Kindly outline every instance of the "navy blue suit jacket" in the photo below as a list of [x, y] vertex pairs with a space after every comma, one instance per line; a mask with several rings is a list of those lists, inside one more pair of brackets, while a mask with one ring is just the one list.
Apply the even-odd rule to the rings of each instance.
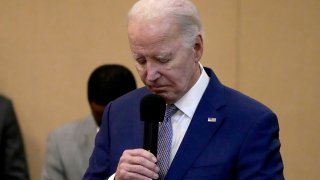
[[[283, 165], [280, 153], [279, 128], [276, 115], [269, 109], [260, 103], [240, 93], [221, 84], [211, 69], [206, 68], [206, 71], [210, 78], [210, 82], [202, 97], [180, 146], [167, 173], [166, 179], [172, 180], [183, 179], [208, 179], [213, 180], [242, 179], [284, 179], [283, 174]], [[143, 123], [140, 119], [140, 102], [141, 98], [150, 92], [145, 88], [141, 88], [123, 96], [108, 105], [105, 111], [101, 128], [96, 138], [95, 147], [86, 173], [83, 179], [106, 179], [116, 171], [118, 162], [124, 150], [128, 149], [143, 148]], [[216, 122], [208, 122], [208, 118], [216, 118]]]

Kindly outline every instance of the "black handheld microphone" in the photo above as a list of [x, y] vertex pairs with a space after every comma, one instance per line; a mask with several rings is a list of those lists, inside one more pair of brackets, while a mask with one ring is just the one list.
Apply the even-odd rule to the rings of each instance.
[[154, 94], [150, 94], [143, 97], [143, 98], [140, 103], [140, 112], [141, 120], [144, 121], [144, 144], [143, 148], [146, 150], [150, 151], [152, 153], [156, 156], [157, 156], [157, 152], [158, 132], [158, 128], [159, 122], [162, 122], [164, 117], [166, 106], [165, 100], [161, 96]]

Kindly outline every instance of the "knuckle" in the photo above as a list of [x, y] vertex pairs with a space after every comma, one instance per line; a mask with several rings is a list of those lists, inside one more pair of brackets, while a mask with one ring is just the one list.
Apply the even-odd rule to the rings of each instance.
[[145, 163], [143, 162], [145, 162], [143, 158], [139, 157], [137, 159], [137, 164], [141, 165]]

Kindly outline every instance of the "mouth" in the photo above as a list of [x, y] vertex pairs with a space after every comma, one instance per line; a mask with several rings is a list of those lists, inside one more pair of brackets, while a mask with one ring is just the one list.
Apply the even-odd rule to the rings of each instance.
[[148, 86], [149, 90], [154, 93], [156, 94], [160, 94], [166, 92], [166, 87], [164, 86]]

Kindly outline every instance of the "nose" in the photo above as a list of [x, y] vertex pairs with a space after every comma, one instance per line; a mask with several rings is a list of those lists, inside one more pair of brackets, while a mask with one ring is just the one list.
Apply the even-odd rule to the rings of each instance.
[[159, 68], [157, 64], [152, 62], [148, 62], [147, 65], [146, 72], [147, 76], [146, 77], [147, 81], [154, 81], [158, 79], [160, 77]]

